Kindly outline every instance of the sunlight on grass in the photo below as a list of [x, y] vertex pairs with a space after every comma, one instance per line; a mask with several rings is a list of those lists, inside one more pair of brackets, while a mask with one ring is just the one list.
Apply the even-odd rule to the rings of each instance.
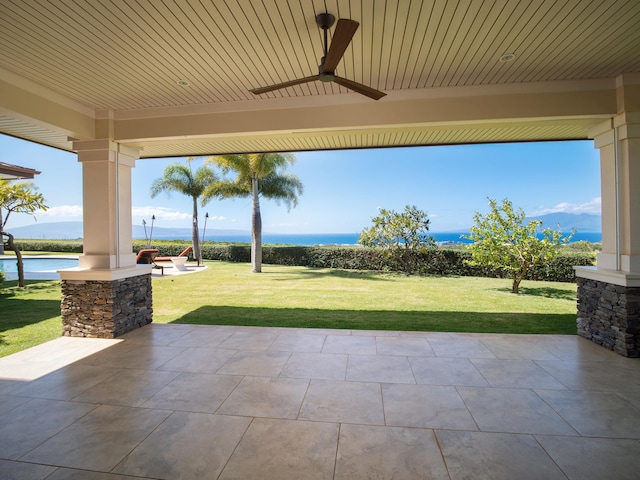
[[4, 282], [0, 290], [0, 357], [31, 347], [60, 336], [62, 332], [60, 305], [60, 281], [26, 281], [26, 288], [22, 289], [15, 286], [17, 282]]
[[207, 261], [208, 269], [196, 274], [170, 278], [160, 278], [154, 281], [154, 318], [156, 322], [252, 325], [329, 328], [520, 333], [549, 333], [576, 334], [576, 288], [575, 284], [544, 282], [524, 282], [521, 296], [510, 294], [510, 280], [469, 277], [408, 277], [396, 274], [266, 265], [262, 274], [252, 274], [249, 265]]
[[[264, 265], [263, 274], [253, 274], [248, 264], [207, 261], [208, 268], [188, 275], [153, 278], [154, 323], [183, 323], [381, 330], [434, 331], [493, 333], [523, 333], [576, 334], [576, 284], [525, 281], [519, 295], [510, 294], [510, 280], [470, 277], [410, 277], [394, 274], [274, 265]], [[5, 282], [0, 292], [0, 356], [4, 356], [57, 337], [61, 334], [60, 301], [60, 283], [56, 281], [30, 281], [25, 289], [16, 288], [15, 282]]]

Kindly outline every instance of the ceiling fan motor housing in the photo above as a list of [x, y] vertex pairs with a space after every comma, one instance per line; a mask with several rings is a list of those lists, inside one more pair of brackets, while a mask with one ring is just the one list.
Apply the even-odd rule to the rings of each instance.
[[331, 82], [335, 80], [335, 75], [332, 73], [320, 73], [319, 76], [319, 80], [323, 82]]
[[324, 30], [328, 29], [332, 27], [335, 21], [335, 16], [329, 13], [321, 13], [316, 16], [316, 22], [319, 28], [324, 29]]

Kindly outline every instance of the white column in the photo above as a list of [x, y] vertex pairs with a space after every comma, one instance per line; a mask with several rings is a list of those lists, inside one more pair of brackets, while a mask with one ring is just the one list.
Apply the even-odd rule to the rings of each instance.
[[577, 334], [628, 357], [640, 357], [640, 75], [623, 76], [617, 79], [616, 99], [619, 114], [590, 130], [589, 134], [600, 151], [601, 170], [602, 220], [602, 252], [597, 256], [597, 267], [575, 267], [577, 277]]
[[[121, 272], [117, 277], [130, 276], [124, 272], [132, 269], [137, 270], [135, 263], [135, 255], [132, 251], [131, 179], [131, 171], [138, 156], [138, 151], [105, 139], [101, 140], [73, 142], [74, 148], [78, 153], [78, 161], [82, 163], [83, 179], [83, 253], [79, 261], [79, 270], [117, 270]], [[137, 271], [134, 275], [138, 275], [142, 272]]]
[[83, 253], [79, 261], [79, 267], [60, 271], [62, 295], [61, 309], [64, 336], [114, 338], [136, 328], [146, 325], [152, 321], [152, 300], [151, 265], [136, 265], [135, 256], [132, 250], [131, 175], [138, 152], [107, 139], [73, 142], [83, 173]]
[[[640, 109], [633, 111], [623, 111], [613, 118], [591, 129], [589, 133], [594, 140], [595, 147], [600, 150], [602, 211], [602, 250], [597, 259], [597, 267], [576, 267], [577, 276], [629, 287], [640, 287]], [[619, 108], [630, 107], [638, 108], [635, 92], [640, 91], [640, 86], [635, 82], [630, 86], [619, 80], [618, 97]]]

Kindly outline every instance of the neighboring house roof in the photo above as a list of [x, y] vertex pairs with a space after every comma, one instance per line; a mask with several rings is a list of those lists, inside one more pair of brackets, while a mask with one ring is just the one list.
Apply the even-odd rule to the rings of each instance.
[[34, 169], [19, 166], [0, 162], [0, 179], [7, 179], [11, 180], [18, 179], [33, 179], [35, 175], [42, 173]]

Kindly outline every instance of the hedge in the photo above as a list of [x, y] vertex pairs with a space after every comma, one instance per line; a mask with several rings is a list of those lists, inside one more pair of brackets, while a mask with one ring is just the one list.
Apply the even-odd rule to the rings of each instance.
[[[395, 271], [394, 265], [377, 250], [358, 246], [281, 246], [265, 245], [263, 249], [263, 263], [296, 266], [383, 271]], [[464, 276], [476, 276], [504, 278], [508, 276], [505, 272], [470, 265], [471, 253], [465, 249], [440, 247], [431, 249], [422, 254], [416, 273], [423, 275]], [[576, 278], [573, 266], [584, 266], [595, 265], [595, 252], [579, 252], [570, 251], [561, 253], [553, 262], [532, 269], [525, 279], [566, 282], [575, 282]], [[205, 242], [201, 246], [203, 259], [245, 263], [250, 263], [250, 244]], [[82, 243], [78, 241], [31, 240], [17, 240], [20, 250], [82, 253]], [[133, 249], [134, 253], [143, 248], [158, 248], [162, 256], [176, 256], [183, 251], [186, 246], [190, 245], [190, 241], [157, 241], [148, 246], [144, 241], [133, 241]]]

